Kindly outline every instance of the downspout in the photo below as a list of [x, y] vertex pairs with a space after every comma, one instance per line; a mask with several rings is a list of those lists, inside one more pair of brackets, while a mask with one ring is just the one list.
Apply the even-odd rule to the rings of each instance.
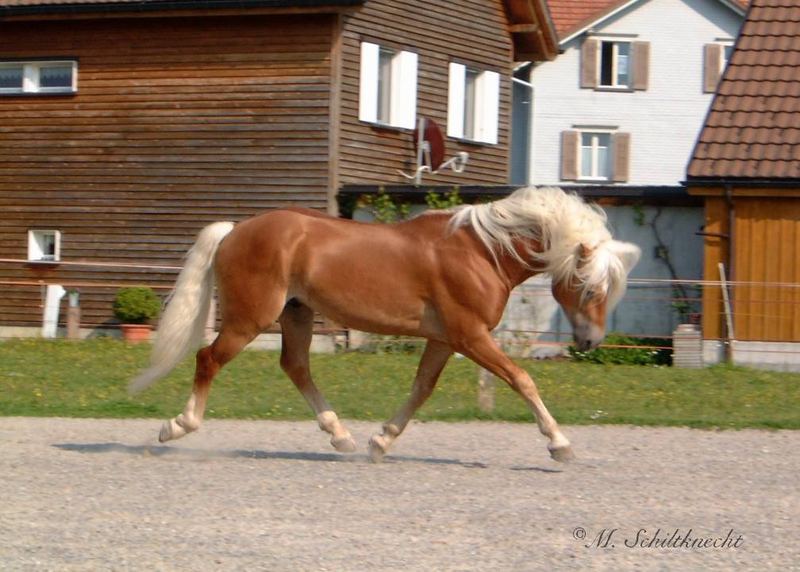
[[[527, 161], [528, 165], [526, 177], [525, 186], [534, 182], [534, 162], [533, 158], [534, 140], [535, 88], [533, 84], [518, 78], [512, 74], [512, 82], [516, 83], [526, 88], [530, 91], [530, 106], [528, 116], [527, 151]], [[532, 63], [526, 63], [516, 68], [514, 72], [526, 65], [532, 65]]]

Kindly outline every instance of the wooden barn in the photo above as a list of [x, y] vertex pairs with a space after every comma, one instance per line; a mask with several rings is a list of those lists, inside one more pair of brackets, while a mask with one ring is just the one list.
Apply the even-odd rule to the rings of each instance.
[[720, 280], [719, 263], [725, 266], [729, 280], [733, 281], [729, 313], [732, 331], [728, 329], [722, 291], [719, 286], [705, 286], [703, 297], [703, 337], [710, 341], [735, 338], [735, 360], [745, 363], [780, 363], [799, 362], [796, 344], [800, 342], [800, 66], [800, 4], [795, 0], [754, 0], [714, 99], [688, 169], [689, 193], [705, 198], [705, 280]]
[[296, 204], [337, 213], [336, 193], [345, 184], [409, 184], [399, 171], [413, 171], [416, 159], [412, 136], [419, 117], [434, 119], [445, 133], [448, 154], [469, 153], [467, 170], [426, 176], [426, 184], [502, 185], [508, 182], [512, 69], [515, 62], [554, 58], [558, 46], [544, 0], [458, 0], [447, 3], [387, 0], [0, 0], [0, 207], [4, 212], [0, 233], [0, 327], [40, 327], [46, 283], [79, 288], [85, 326], [114, 325], [110, 307], [115, 285], [146, 283], [168, 289], [184, 253], [201, 227], [214, 220], [239, 220], [264, 210]]

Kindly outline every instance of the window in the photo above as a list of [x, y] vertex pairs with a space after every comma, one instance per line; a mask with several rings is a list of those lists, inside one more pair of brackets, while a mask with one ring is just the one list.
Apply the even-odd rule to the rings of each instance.
[[600, 58], [600, 80], [599, 85], [603, 87], [629, 87], [630, 77], [629, 69], [630, 55], [630, 42], [625, 42], [601, 41]]
[[449, 70], [448, 117], [447, 132], [448, 136], [483, 143], [496, 144], [498, 135], [499, 91], [499, 74], [495, 72], [470, 68], [462, 64], [450, 63]]
[[714, 43], [704, 45], [703, 64], [703, 93], [714, 93], [718, 83], [733, 52], [733, 40], [725, 40]]
[[394, 127], [414, 129], [416, 121], [417, 71], [417, 53], [397, 50], [362, 41], [361, 50], [359, 120]]
[[580, 179], [607, 180], [610, 178], [611, 169], [610, 160], [611, 155], [610, 150], [611, 133], [587, 132], [581, 132], [579, 161], [580, 167]]
[[584, 41], [581, 51], [580, 88], [603, 89], [621, 89], [646, 90], [648, 86], [649, 64], [649, 43], [639, 41], [589, 38]]
[[75, 93], [77, 89], [77, 62], [73, 60], [55, 61], [0, 62], [0, 94], [46, 94]]
[[28, 230], [28, 260], [35, 261], [56, 261], [60, 260], [60, 253], [61, 233], [57, 230]]
[[630, 134], [617, 131], [612, 128], [601, 129], [595, 128], [582, 130], [570, 130], [562, 132], [561, 180], [628, 182], [629, 176]]

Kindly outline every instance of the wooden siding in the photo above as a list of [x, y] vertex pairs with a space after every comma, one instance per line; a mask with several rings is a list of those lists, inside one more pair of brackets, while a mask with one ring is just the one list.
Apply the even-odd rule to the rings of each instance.
[[[738, 340], [761, 341], [800, 341], [800, 288], [778, 284], [800, 284], [800, 199], [789, 197], [776, 197], [772, 196], [733, 196], [734, 221], [732, 279], [738, 282], [762, 283], [738, 285], [732, 291], [735, 336]], [[724, 335], [721, 295], [719, 287], [705, 287], [704, 292], [704, 337], [718, 338]], [[728, 240], [707, 236], [705, 251], [705, 279], [719, 280], [718, 262], [727, 262]], [[728, 233], [728, 210], [725, 198], [709, 196], [706, 200], [707, 233]], [[750, 190], [749, 195], [762, 194]]]
[[[308, 15], [77, 21], [63, 22], [0, 22], [0, 58], [78, 58], [78, 93], [74, 96], [0, 97], [0, 207], [5, 212], [0, 230], [0, 258], [27, 258], [27, 229], [61, 229], [63, 261], [109, 261], [177, 265], [199, 229], [213, 220], [240, 220], [263, 209], [298, 204], [321, 209], [328, 207], [331, 49], [334, 16]], [[66, 282], [79, 281], [151, 282], [168, 286], [176, 274], [135, 270], [74, 268], [62, 266], [46, 273], [47, 280]], [[1, 325], [38, 325], [41, 320], [41, 293], [39, 287], [4, 287], [0, 306]], [[109, 322], [112, 289], [81, 289], [85, 322], [92, 324]], [[0, 280], [31, 280], [40, 274], [30, 268], [0, 263]]]
[[413, 173], [415, 160], [411, 130], [378, 127], [358, 120], [360, 42], [369, 41], [419, 54], [417, 115], [434, 119], [446, 133], [448, 89], [448, 64], [453, 61], [497, 72], [501, 76], [498, 144], [492, 145], [467, 143], [450, 138], [446, 140], [448, 158], [460, 151], [469, 152], [469, 163], [464, 174], [455, 174], [449, 169], [438, 175], [424, 175], [423, 184], [504, 184], [508, 182], [511, 91], [512, 44], [502, 1], [462, 0], [443, 3], [417, 2], [410, 0], [371, 0], [356, 14], [343, 16], [341, 114], [339, 160], [339, 184], [408, 184], [397, 170]]

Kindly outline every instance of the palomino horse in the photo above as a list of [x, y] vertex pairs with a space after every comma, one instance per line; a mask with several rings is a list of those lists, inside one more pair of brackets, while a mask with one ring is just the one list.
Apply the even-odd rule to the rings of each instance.
[[182, 414], [164, 423], [159, 436], [160, 442], [178, 438], [197, 429], [202, 421], [212, 379], [220, 368], [277, 319], [283, 328], [280, 364], [313, 409], [321, 429], [331, 434], [331, 443], [340, 452], [353, 452], [356, 443], [313, 382], [308, 368], [314, 311], [348, 327], [375, 333], [428, 338], [409, 399], [369, 442], [370, 458], [379, 462], [418, 408], [427, 400], [453, 351], [465, 355], [506, 382], [524, 398], [532, 410], [553, 458], [562, 461], [572, 458], [571, 446], [546, 408], [530, 375], [507, 357], [492, 338], [492, 329], [498, 324], [512, 289], [537, 272], [552, 276], [554, 296], [572, 323], [576, 346], [582, 350], [597, 346], [604, 337], [606, 312], [622, 297], [629, 272], [641, 254], [637, 246], [611, 239], [604, 212], [561, 190], [526, 188], [496, 202], [434, 212], [398, 224], [369, 224], [334, 218], [312, 210], [294, 208], [274, 211], [237, 223], [216, 223], [204, 228], [190, 252], [163, 315], [153, 349], [150, 368], [130, 383], [133, 391], [143, 389], [173, 369], [190, 350], [201, 345], [215, 277], [221, 314], [221, 329], [213, 343], [197, 352], [193, 391]]

